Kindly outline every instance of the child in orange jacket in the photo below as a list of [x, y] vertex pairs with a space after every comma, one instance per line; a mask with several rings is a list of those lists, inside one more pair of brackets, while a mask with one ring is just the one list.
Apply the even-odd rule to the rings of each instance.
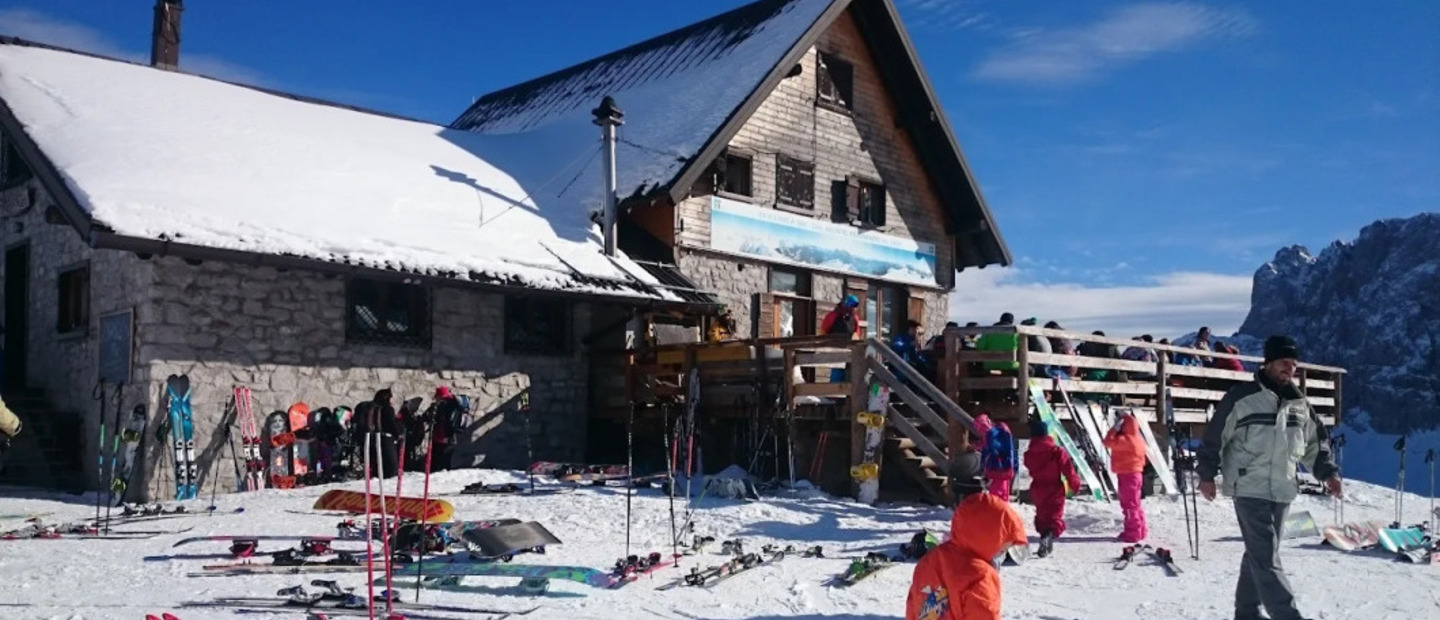
[[1022, 519], [1009, 504], [984, 491], [983, 468], [979, 453], [968, 452], [958, 455], [950, 465], [950, 489], [959, 499], [952, 518], [950, 539], [926, 553], [916, 566], [906, 605], [906, 620], [1000, 620], [1001, 586], [998, 572], [992, 559], [1010, 546], [1028, 544]]
[[1124, 528], [1118, 540], [1128, 543], [1140, 542], [1148, 536], [1148, 530], [1141, 502], [1143, 473], [1146, 462], [1146, 443], [1140, 432], [1138, 420], [1127, 412], [1122, 412], [1117, 423], [1104, 437], [1104, 445], [1110, 450], [1111, 468], [1117, 478], [1119, 500], [1124, 517]]
[[1024, 465], [1031, 475], [1030, 498], [1036, 508], [1035, 525], [1041, 539], [1036, 555], [1042, 558], [1050, 554], [1055, 539], [1060, 537], [1065, 531], [1064, 511], [1067, 495], [1081, 489], [1081, 481], [1071, 458], [1049, 433], [1049, 424], [1035, 418], [1030, 424], [1031, 437], [1024, 458]]

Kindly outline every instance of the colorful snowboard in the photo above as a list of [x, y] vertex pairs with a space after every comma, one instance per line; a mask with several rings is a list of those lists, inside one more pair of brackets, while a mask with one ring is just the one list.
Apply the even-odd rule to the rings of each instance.
[[270, 446], [268, 474], [271, 488], [284, 489], [295, 487], [295, 477], [292, 471], [292, 460], [294, 436], [290, 431], [288, 414], [278, 410], [267, 416], [265, 424]]
[[1426, 535], [1419, 527], [1409, 527], [1405, 528], [1384, 528], [1379, 531], [1379, 543], [1386, 551], [1397, 554], [1402, 554], [1417, 548], [1424, 548], [1428, 546]]
[[1084, 452], [1075, 443], [1064, 429], [1053, 410], [1047, 402], [1039, 379], [1030, 379], [1030, 397], [1040, 418], [1048, 424], [1051, 435], [1070, 457], [1083, 482], [1090, 489], [1091, 497], [1104, 502], [1107, 498], [1100, 479], [1089, 465]]
[[890, 397], [890, 389], [875, 379], [870, 384], [865, 411], [858, 413], [855, 421], [863, 431], [864, 435], [862, 455], [859, 463], [851, 468], [851, 475], [857, 484], [857, 500], [863, 503], [873, 504], [878, 500], [880, 451], [883, 441], [885, 418], [888, 409]]
[[607, 572], [591, 568], [507, 563], [497, 563], [489, 560], [472, 558], [464, 553], [425, 559], [423, 567], [414, 563], [392, 568], [392, 574], [396, 576], [417, 576], [423, 573], [426, 577], [455, 576], [510, 576], [528, 579], [552, 579], [572, 581], [599, 588], [609, 588], [616, 584], [614, 577]]
[[291, 459], [292, 463], [291, 472], [297, 479], [310, 473], [311, 469], [310, 454], [310, 433], [308, 429], [310, 412], [309, 406], [302, 402], [298, 402], [291, 405], [287, 412], [289, 423], [289, 429], [295, 438], [292, 449]]
[[[447, 522], [453, 517], [454, 508], [448, 501], [430, 498], [427, 505], [421, 498], [407, 497], [398, 498], [386, 497], [386, 508], [393, 514], [398, 514], [400, 518], [435, 523]], [[335, 510], [364, 515], [366, 511], [366, 493], [336, 489], [328, 491], [318, 498], [312, 507], [316, 510]], [[372, 509], [379, 509], [379, 496], [371, 496]]]

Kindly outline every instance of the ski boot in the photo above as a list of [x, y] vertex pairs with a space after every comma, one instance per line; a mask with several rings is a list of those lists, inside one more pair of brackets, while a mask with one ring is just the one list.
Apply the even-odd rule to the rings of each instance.
[[343, 599], [350, 595], [351, 589], [343, 589], [339, 587], [336, 581], [332, 580], [315, 579], [311, 581], [310, 585], [322, 588], [321, 594], [323, 598], [332, 599]]
[[309, 556], [318, 555], [324, 555], [331, 552], [331, 546], [329, 540], [311, 539], [300, 540], [299, 546], [301, 554]]
[[300, 566], [306, 564], [306, 559], [299, 551], [292, 549], [286, 549], [272, 554], [273, 564], [277, 566]]
[[374, 599], [378, 602], [388, 602], [392, 603], [401, 601], [400, 594], [388, 589], [383, 589], [375, 595]]
[[807, 558], [824, 558], [822, 546], [818, 545], [805, 549], [802, 553], [802, 557]]
[[740, 556], [744, 555], [743, 541], [739, 539], [734, 539], [732, 540], [726, 540], [721, 543], [721, 553], [725, 555]]
[[521, 591], [528, 595], [535, 596], [544, 595], [548, 590], [549, 580], [542, 577], [527, 577], [522, 579], [519, 585]]
[[1035, 556], [1042, 558], [1049, 556], [1053, 552], [1054, 536], [1048, 533], [1042, 535]]
[[236, 540], [229, 546], [229, 552], [233, 558], [248, 558], [253, 556], [258, 547], [258, 541], [252, 540]]
[[368, 602], [362, 597], [351, 593], [347, 593], [335, 603], [337, 608], [348, 609], [368, 609]]
[[321, 600], [323, 596], [321, 593], [311, 593], [306, 591], [303, 586], [296, 586], [288, 588], [284, 588], [277, 591], [275, 595], [286, 597], [287, 603], [309, 606], [313, 605]]

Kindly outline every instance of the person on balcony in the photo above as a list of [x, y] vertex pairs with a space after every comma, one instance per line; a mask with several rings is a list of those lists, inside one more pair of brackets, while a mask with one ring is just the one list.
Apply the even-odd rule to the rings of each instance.
[[[860, 303], [858, 297], [852, 294], [847, 294], [822, 320], [819, 331], [822, 335], [845, 336], [849, 339], [854, 339], [861, 336], [859, 319], [857, 315], [857, 309]], [[847, 374], [845, 368], [832, 368], [830, 372], [830, 383], [838, 383], [846, 381]]]
[[951, 521], [950, 538], [927, 552], [916, 564], [906, 602], [906, 620], [1000, 620], [1002, 598], [1000, 577], [992, 559], [1010, 547], [1028, 544], [1022, 518], [1011, 506], [983, 490], [981, 457], [972, 451], [957, 455], [949, 465], [948, 475], [952, 492], [959, 499]]
[[1119, 500], [1124, 518], [1124, 528], [1118, 540], [1127, 543], [1137, 543], [1148, 537], [1148, 529], [1141, 501], [1143, 482], [1143, 474], [1147, 460], [1145, 440], [1141, 434], [1138, 420], [1126, 410], [1120, 410], [1121, 414], [1113, 428], [1109, 430], [1102, 441], [1110, 453], [1111, 469], [1117, 479]]
[[[1243, 363], [1238, 358], [1218, 357], [1211, 357], [1210, 367], [1218, 369], [1228, 370], [1236, 372], [1246, 372]], [[1214, 340], [1212, 351], [1219, 353], [1225, 353], [1235, 355], [1239, 355], [1239, 350], [1234, 346], [1219, 340]]]
[[[1049, 339], [1043, 336], [1035, 335], [1026, 335], [1027, 348], [1029, 352], [1048, 354], [1052, 353], [1052, 347]], [[1048, 364], [1031, 364], [1030, 368], [1031, 376], [1046, 377], [1053, 377], [1057, 368]], [[1021, 325], [1034, 327], [1038, 325], [1038, 319], [1033, 316], [1022, 321]]]
[[[1019, 343], [1019, 333], [989, 333], [981, 334], [976, 342], [976, 350], [981, 351], [1012, 352], [1018, 351]], [[1018, 362], [994, 362], [988, 361], [983, 363], [983, 370], [988, 371], [1013, 371], [1018, 370]], [[995, 326], [1014, 326], [1014, 318], [1012, 313], [1004, 312]]]
[[[1052, 353], [1057, 355], [1074, 356], [1076, 352], [1073, 342], [1069, 338], [1049, 337], [1048, 340], [1050, 344]], [[1051, 375], [1057, 378], [1068, 380], [1078, 374], [1078, 367], [1073, 365], [1055, 368]], [[1057, 321], [1049, 321], [1043, 326], [1047, 329], [1063, 331], [1063, 327]]]
[[1049, 424], [1035, 417], [1030, 423], [1030, 442], [1024, 457], [1024, 463], [1031, 476], [1030, 499], [1036, 508], [1035, 527], [1041, 538], [1037, 556], [1042, 557], [1048, 556], [1053, 549], [1054, 540], [1060, 537], [1066, 529], [1064, 511], [1067, 496], [1081, 488], [1081, 482], [1073, 461], [1050, 434]]
[[716, 343], [735, 339], [736, 324], [731, 311], [728, 307], [722, 308], [720, 316], [714, 318], [710, 323], [707, 335], [708, 342]]

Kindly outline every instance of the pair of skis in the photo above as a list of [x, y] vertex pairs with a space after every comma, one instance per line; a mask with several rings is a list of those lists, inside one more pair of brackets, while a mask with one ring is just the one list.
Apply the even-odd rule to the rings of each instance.
[[1153, 547], [1147, 544], [1136, 544], [1125, 547], [1114, 565], [1114, 570], [1125, 570], [1135, 559], [1143, 554], [1148, 554], [1164, 567], [1170, 576], [1178, 576], [1183, 572], [1174, 561], [1173, 554], [1169, 549], [1161, 547]]
[[[232, 413], [231, 421], [237, 423], [241, 437], [241, 453], [235, 457], [244, 464], [243, 479], [238, 483], [241, 491], [256, 491], [264, 488], [265, 462], [261, 454], [261, 438], [256, 417], [254, 413], [251, 389], [243, 386], [235, 386], [230, 404]], [[228, 426], [226, 434], [229, 441]], [[233, 454], [234, 449], [232, 444], [231, 449]]]
[[290, 608], [307, 610], [313, 618], [322, 618], [331, 615], [368, 615], [372, 604], [377, 599], [383, 599], [393, 610], [380, 617], [398, 619], [449, 618], [450, 616], [437, 616], [432, 613], [471, 614], [486, 614], [493, 618], [504, 618], [513, 615], [526, 615], [539, 607], [518, 611], [500, 610], [465, 606], [406, 603], [398, 601], [394, 592], [386, 591], [367, 599], [353, 593], [353, 588], [340, 588], [336, 582], [328, 580], [312, 580], [311, 585], [322, 589], [316, 592], [307, 591], [303, 586], [279, 589], [274, 597], [224, 597], [206, 601], [192, 601], [184, 603], [183, 607], [198, 608], [229, 608], [239, 613], [275, 611]]
[[[192, 412], [190, 402], [191, 390], [188, 375], [171, 375], [166, 378], [164, 396], [162, 400], [165, 404], [167, 416], [159, 431], [168, 431], [172, 447], [174, 474], [176, 485], [175, 500], [195, 499], [198, 494], [198, 483], [199, 471], [195, 453]], [[156, 433], [162, 438], [164, 433]]]

